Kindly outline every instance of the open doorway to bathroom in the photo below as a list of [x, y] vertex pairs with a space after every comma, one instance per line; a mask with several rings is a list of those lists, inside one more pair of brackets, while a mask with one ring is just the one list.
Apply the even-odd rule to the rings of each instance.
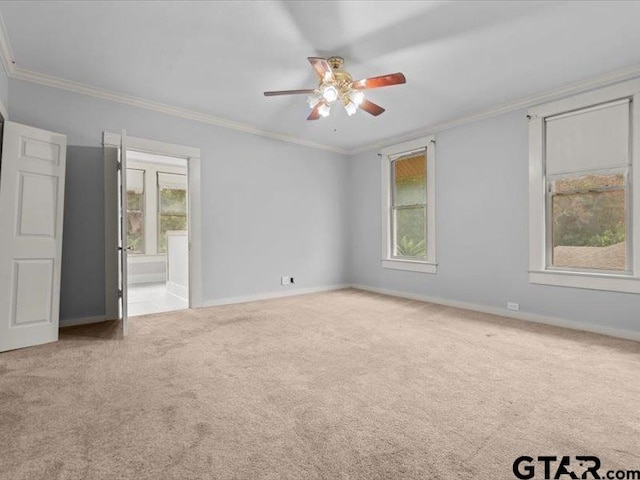
[[126, 220], [127, 272], [127, 307], [129, 317], [189, 308], [189, 218], [188, 163], [187, 159], [147, 153], [127, 149], [126, 178], [127, 211]]

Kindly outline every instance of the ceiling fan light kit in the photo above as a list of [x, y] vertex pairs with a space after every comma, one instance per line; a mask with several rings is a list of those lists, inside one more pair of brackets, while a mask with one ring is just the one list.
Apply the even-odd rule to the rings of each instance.
[[308, 60], [317, 72], [319, 84], [316, 89], [312, 89], [277, 91], [264, 92], [264, 96], [271, 96], [301, 94], [309, 94], [307, 102], [312, 111], [306, 120], [316, 120], [320, 118], [329, 116], [332, 104], [338, 100], [342, 103], [348, 115], [352, 117], [360, 108], [374, 116], [380, 115], [385, 109], [366, 99], [363, 90], [407, 83], [403, 73], [397, 73], [363, 79], [354, 82], [350, 74], [342, 69], [344, 58], [334, 56], [327, 59], [316, 57], [309, 57]]
[[318, 108], [318, 114], [319, 112], [320, 116], [325, 117], [329, 116], [330, 112], [330, 108], [328, 104], [324, 103], [322, 103]]

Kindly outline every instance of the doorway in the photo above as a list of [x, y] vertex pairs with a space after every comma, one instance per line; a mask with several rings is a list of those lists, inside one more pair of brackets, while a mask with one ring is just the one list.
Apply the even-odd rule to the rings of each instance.
[[201, 306], [202, 278], [200, 149], [130, 136], [124, 131], [120, 134], [104, 132], [105, 186], [105, 301], [106, 319], [121, 319], [123, 335], [128, 333], [129, 289], [133, 292], [132, 316]]
[[127, 150], [126, 180], [127, 212], [126, 218], [127, 278], [127, 309], [129, 317], [185, 309], [189, 307], [189, 280], [188, 269], [189, 263], [188, 240], [188, 168], [187, 159]]

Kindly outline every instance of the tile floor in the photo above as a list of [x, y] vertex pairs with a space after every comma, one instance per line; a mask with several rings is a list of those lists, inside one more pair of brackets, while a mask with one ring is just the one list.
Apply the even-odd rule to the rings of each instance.
[[168, 292], [165, 282], [157, 283], [133, 284], [128, 286], [128, 316], [135, 316], [163, 312], [186, 309], [188, 308], [188, 301]]

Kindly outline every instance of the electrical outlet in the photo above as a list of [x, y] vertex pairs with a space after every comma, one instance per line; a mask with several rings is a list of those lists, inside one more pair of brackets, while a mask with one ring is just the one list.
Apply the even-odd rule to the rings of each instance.
[[292, 278], [288, 276], [282, 276], [281, 279], [281, 285], [288, 285], [293, 283], [293, 278]]
[[507, 308], [510, 310], [515, 311], [519, 311], [519, 304], [517, 303], [511, 302], [507, 302]]

